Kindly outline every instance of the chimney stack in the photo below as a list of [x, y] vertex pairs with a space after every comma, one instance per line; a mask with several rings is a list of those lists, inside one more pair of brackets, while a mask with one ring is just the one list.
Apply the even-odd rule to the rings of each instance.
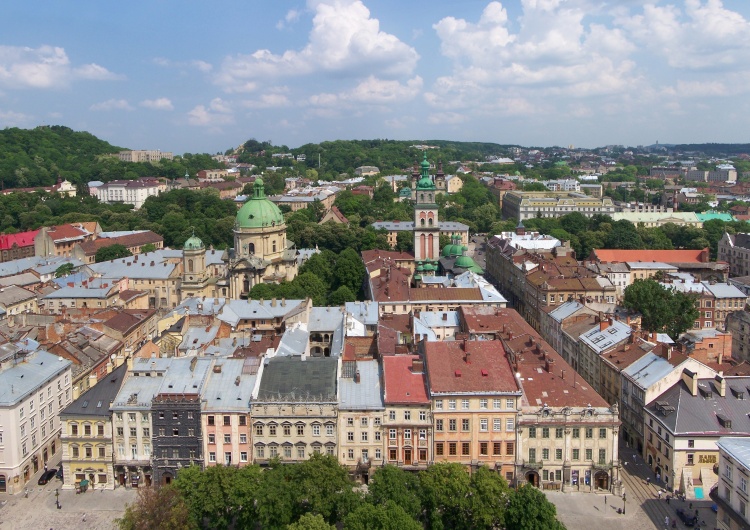
[[724, 377], [720, 375], [715, 376], [715, 380], [718, 384], [719, 391], [719, 395], [722, 397], [726, 397], [726, 381]]
[[687, 386], [690, 391], [692, 396], [697, 396], [698, 392], [698, 374], [686, 368], [682, 371], [681, 379]]
[[412, 363], [412, 373], [416, 374], [420, 374], [423, 373], [424, 365], [424, 364], [421, 358], [413, 358]]
[[356, 370], [354, 377], [354, 382], [356, 383], [360, 383], [360, 371], [358, 370]]

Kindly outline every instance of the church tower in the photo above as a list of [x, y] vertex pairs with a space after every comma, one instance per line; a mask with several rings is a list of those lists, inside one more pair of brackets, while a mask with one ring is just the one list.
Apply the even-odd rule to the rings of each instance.
[[206, 253], [206, 249], [202, 241], [193, 234], [185, 243], [183, 247], [183, 273], [181, 281], [181, 299], [196, 296], [203, 296], [207, 294], [205, 291], [209, 278], [205, 257]]
[[436, 188], [438, 193], [446, 193], [446, 182], [445, 175], [443, 169], [443, 164], [441, 160], [438, 164], [437, 171], [435, 177], [435, 182]]
[[416, 197], [414, 224], [414, 243], [415, 261], [418, 263], [425, 260], [436, 260], [440, 257], [439, 250], [439, 232], [438, 207], [435, 201], [436, 187], [429, 175], [429, 164], [425, 152], [421, 167], [421, 177], [417, 183], [415, 191]]

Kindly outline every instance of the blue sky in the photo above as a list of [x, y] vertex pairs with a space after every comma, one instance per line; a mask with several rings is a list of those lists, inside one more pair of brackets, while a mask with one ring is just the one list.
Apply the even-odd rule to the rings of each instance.
[[0, 37], [0, 127], [30, 127], [57, 123], [88, 132], [123, 148], [219, 153], [252, 138], [295, 147], [305, 143], [339, 139], [447, 139], [541, 146], [713, 142], [749, 142], [747, 122], [750, 111], [750, 1], [744, 0], [509, 0], [492, 2], [471, 0], [285, 0], [273, 2], [250, 0], [131, 0], [127, 2], [49, 0], [45, 2], [5, 2]]

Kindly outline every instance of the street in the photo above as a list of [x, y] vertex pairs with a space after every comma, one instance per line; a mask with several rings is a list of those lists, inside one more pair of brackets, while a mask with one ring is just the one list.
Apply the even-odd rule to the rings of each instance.
[[[665, 517], [669, 517], [670, 525], [672, 520], [676, 518], [676, 511], [679, 507], [690, 513], [698, 512], [701, 529], [714, 529], [716, 524], [716, 515], [711, 509], [712, 501], [682, 501], [675, 499], [666, 500], [666, 492], [659, 497], [659, 485], [654, 484], [655, 478], [644, 461], [639, 457], [633, 458], [634, 451], [626, 448], [620, 448], [620, 458], [622, 463], [621, 476], [625, 493], [625, 501], [619, 496], [607, 494], [599, 493], [571, 493], [545, 492], [549, 500], [556, 505], [559, 519], [570, 529], [582, 527], [597, 522], [604, 522], [607, 526], [607, 530], [665, 530]], [[687, 528], [677, 519], [676, 528], [682, 529]], [[617, 512], [625, 506], [625, 514]], [[650, 484], [646, 478], [651, 478]]]

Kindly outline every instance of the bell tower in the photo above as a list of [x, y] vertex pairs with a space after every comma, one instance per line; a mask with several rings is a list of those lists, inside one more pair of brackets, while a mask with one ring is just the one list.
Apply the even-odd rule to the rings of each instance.
[[420, 262], [426, 260], [437, 260], [439, 256], [439, 236], [440, 232], [438, 216], [438, 207], [435, 201], [436, 187], [429, 174], [429, 164], [425, 152], [421, 167], [421, 176], [415, 188], [416, 200], [414, 215], [414, 243], [415, 261]]

